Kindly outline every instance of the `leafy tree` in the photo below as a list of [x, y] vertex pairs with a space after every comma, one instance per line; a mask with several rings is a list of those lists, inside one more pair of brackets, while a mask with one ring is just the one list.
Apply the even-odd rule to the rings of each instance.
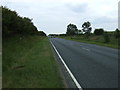
[[116, 29], [114, 33], [115, 37], [118, 38], [120, 37], [120, 30], [118, 29]]
[[97, 35], [101, 35], [105, 32], [104, 31], [101, 27], [100, 29], [95, 29], [94, 34]]
[[85, 32], [85, 34], [90, 34], [90, 33], [92, 30], [91, 24], [88, 20], [87, 22], [84, 22], [82, 26], [83, 30], [82, 28], [83, 32]]
[[72, 24], [70, 24], [67, 26], [67, 30], [66, 34], [69, 35], [74, 35], [78, 34], [78, 30], [76, 25]]
[[78, 30], [78, 34], [83, 34], [82, 30]]

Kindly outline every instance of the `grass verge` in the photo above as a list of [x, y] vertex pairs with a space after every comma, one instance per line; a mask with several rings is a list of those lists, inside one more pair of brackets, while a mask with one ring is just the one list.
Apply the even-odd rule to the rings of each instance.
[[[76, 41], [84, 43], [92, 44], [101, 45], [99, 46], [104, 46], [117, 49], [120, 49], [120, 47], [118, 39], [116, 39], [112, 38], [111, 42], [107, 43], [104, 43], [104, 41], [102, 37], [101, 36], [99, 37], [95, 37], [88, 39], [76, 37], [64, 36], [65, 37], [61, 36], [58, 38], [63, 38], [64, 39]], [[95, 39], [94, 40], [94, 38], [95, 38]]]
[[3, 88], [62, 88], [64, 87], [61, 76], [60, 77], [58, 67], [57, 65], [51, 50], [48, 39], [47, 37], [33, 36], [27, 36], [29, 37], [24, 37], [22, 38], [16, 37], [3, 40], [3, 57], [2, 55], [3, 61]]

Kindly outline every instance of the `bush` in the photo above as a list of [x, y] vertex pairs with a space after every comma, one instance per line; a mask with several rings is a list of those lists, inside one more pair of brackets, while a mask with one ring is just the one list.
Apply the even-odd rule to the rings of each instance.
[[114, 34], [116, 38], [119, 38], [120, 36], [120, 30], [118, 29], [116, 29]]
[[109, 36], [107, 32], [105, 32], [103, 36], [104, 36], [104, 43], [106, 43], [110, 42], [110, 40]]
[[94, 34], [97, 35], [101, 35], [105, 32], [104, 31], [101, 27], [100, 29], [95, 29]]

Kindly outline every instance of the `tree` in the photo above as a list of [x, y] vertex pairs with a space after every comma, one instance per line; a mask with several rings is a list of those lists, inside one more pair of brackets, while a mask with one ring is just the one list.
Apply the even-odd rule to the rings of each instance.
[[78, 30], [78, 34], [83, 34], [82, 30]]
[[118, 38], [120, 37], [120, 30], [118, 29], [116, 29], [114, 33], [115, 37]]
[[74, 35], [78, 34], [78, 30], [76, 25], [72, 24], [70, 24], [67, 26], [67, 30], [66, 34], [69, 35]]
[[88, 20], [87, 22], [84, 22], [82, 26], [83, 30], [82, 28], [83, 32], [85, 32], [85, 34], [90, 34], [90, 33], [92, 30], [91, 24]]
[[95, 29], [94, 34], [97, 35], [101, 35], [105, 32], [104, 31], [101, 27], [100, 29]]

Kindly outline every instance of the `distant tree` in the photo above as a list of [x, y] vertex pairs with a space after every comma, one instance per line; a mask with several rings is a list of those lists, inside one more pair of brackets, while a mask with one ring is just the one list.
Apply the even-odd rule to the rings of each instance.
[[116, 29], [114, 33], [115, 37], [118, 38], [120, 37], [120, 30], [118, 29]]
[[92, 30], [91, 24], [88, 20], [87, 22], [84, 22], [82, 26], [83, 30], [82, 28], [83, 32], [85, 32], [85, 34], [90, 34]]
[[66, 34], [59, 34], [59, 36], [66, 36]]
[[100, 29], [95, 29], [94, 34], [97, 35], [101, 35], [105, 32], [104, 31], [101, 27]]
[[72, 24], [70, 24], [67, 26], [67, 30], [66, 34], [69, 35], [74, 35], [78, 34], [78, 30], [76, 25]]
[[60, 36], [57, 34], [50, 34], [47, 36]]

